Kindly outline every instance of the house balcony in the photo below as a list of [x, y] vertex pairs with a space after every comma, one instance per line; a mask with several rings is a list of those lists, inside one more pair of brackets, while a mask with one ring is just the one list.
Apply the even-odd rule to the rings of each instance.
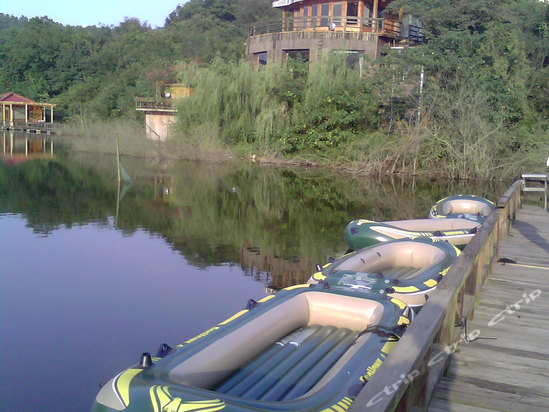
[[156, 98], [135, 97], [136, 109], [137, 111], [154, 112], [165, 112], [176, 113], [177, 111], [174, 107], [174, 99], [170, 98]]
[[395, 17], [374, 18], [320, 16], [308, 17], [288, 17], [281, 20], [258, 23], [250, 28], [247, 46], [249, 59], [255, 58], [256, 62], [263, 63], [267, 60], [279, 61], [296, 52], [302, 52], [312, 61], [316, 60], [322, 49], [335, 49], [361, 52], [377, 58], [381, 46], [388, 44], [395, 44], [404, 38], [416, 43], [423, 41], [423, 33], [419, 27], [404, 25]]
[[396, 18], [369, 18], [347, 17], [321, 16], [309, 17], [290, 17], [281, 20], [258, 23], [250, 28], [250, 37], [277, 33], [289, 35], [302, 32], [313, 33], [353, 34], [364, 33], [368, 33], [395, 38], [399, 38], [401, 34], [401, 24]]

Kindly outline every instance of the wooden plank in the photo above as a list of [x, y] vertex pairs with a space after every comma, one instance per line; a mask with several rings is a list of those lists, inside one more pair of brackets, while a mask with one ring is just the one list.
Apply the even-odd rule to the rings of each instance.
[[454, 412], [493, 412], [495, 409], [486, 409], [486, 408], [460, 404], [454, 403], [450, 403], [447, 401], [439, 399], [435, 399], [431, 404], [428, 409], [429, 412], [445, 412], [449, 411]]
[[544, 355], [538, 353], [526, 351], [521, 351], [514, 348], [507, 350], [504, 348], [499, 348], [496, 350], [491, 346], [483, 343], [483, 341], [476, 341], [473, 348], [472, 346], [469, 350], [466, 345], [465, 348], [457, 353], [454, 357], [471, 362], [480, 359], [492, 359], [494, 364], [505, 363], [519, 369], [524, 368], [534, 368], [538, 367], [549, 371], [549, 359]]
[[515, 393], [525, 393], [547, 399], [549, 405], [549, 385], [547, 372], [536, 368], [530, 368], [527, 370], [519, 370], [512, 365], [505, 363], [495, 363], [490, 359], [486, 360], [476, 359], [472, 361], [465, 361], [456, 356], [454, 360], [450, 364], [448, 376], [457, 381], [481, 380], [488, 387], [498, 387], [512, 383]]
[[477, 379], [456, 381], [444, 378], [440, 383], [438, 392], [435, 399], [449, 401], [452, 405], [454, 403], [476, 407], [482, 407], [499, 411], [510, 411], [514, 412], [520, 410], [540, 412], [546, 412], [549, 407], [549, 403], [547, 399], [541, 398], [532, 393], [527, 394], [521, 393], [512, 385], [492, 385], [488, 382]]

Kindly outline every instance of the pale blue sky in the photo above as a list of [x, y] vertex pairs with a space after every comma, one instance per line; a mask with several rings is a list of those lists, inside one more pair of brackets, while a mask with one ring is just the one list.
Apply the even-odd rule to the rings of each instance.
[[81, 26], [96, 25], [117, 25], [127, 17], [136, 17], [142, 22], [147, 21], [151, 27], [162, 27], [166, 18], [179, 4], [183, 4], [187, 0], [55, 0], [0, 0], [0, 13], [17, 16], [35, 17], [47, 16], [52, 20], [65, 25]]

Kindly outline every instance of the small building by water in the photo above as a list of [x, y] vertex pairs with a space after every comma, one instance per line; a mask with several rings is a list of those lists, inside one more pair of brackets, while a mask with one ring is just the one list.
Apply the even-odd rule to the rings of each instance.
[[147, 97], [135, 97], [136, 110], [145, 112], [145, 124], [147, 137], [154, 140], [165, 141], [169, 136], [171, 127], [176, 121], [177, 108], [174, 106], [177, 99], [189, 96], [195, 89], [178, 84], [166, 85], [157, 85], [157, 94], [155, 98]]
[[2, 112], [0, 116], [0, 128], [4, 129], [26, 131], [35, 131], [48, 130], [53, 127], [54, 117], [54, 108], [56, 105], [52, 103], [39, 103], [25, 97], [12, 92], [8, 92], [0, 95], [0, 103]]

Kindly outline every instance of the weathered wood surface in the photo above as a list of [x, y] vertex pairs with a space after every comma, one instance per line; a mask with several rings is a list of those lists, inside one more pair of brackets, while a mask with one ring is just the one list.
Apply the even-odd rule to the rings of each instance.
[[[481, 290], [479, 302], [474, 311], [474, 319], [468, 322], [467, 328], [469, 333], [479, 330], [481, 339], [461, 345], [459, 351], [452, 356], [447, 374], [440, 382], [435, 391], [428, 410], [433, 412], [448, 411], [549, 411], [549, 317], [547, 313], [549, 306], [549, 213], [538, 207], [524, 206], [520, 211], [507, 238], [500, 243], [497, 257], [515, 260], [517, 264], [493, 263], [492, 274]], [[533, 300], [528, 296], [538, 295]]]

